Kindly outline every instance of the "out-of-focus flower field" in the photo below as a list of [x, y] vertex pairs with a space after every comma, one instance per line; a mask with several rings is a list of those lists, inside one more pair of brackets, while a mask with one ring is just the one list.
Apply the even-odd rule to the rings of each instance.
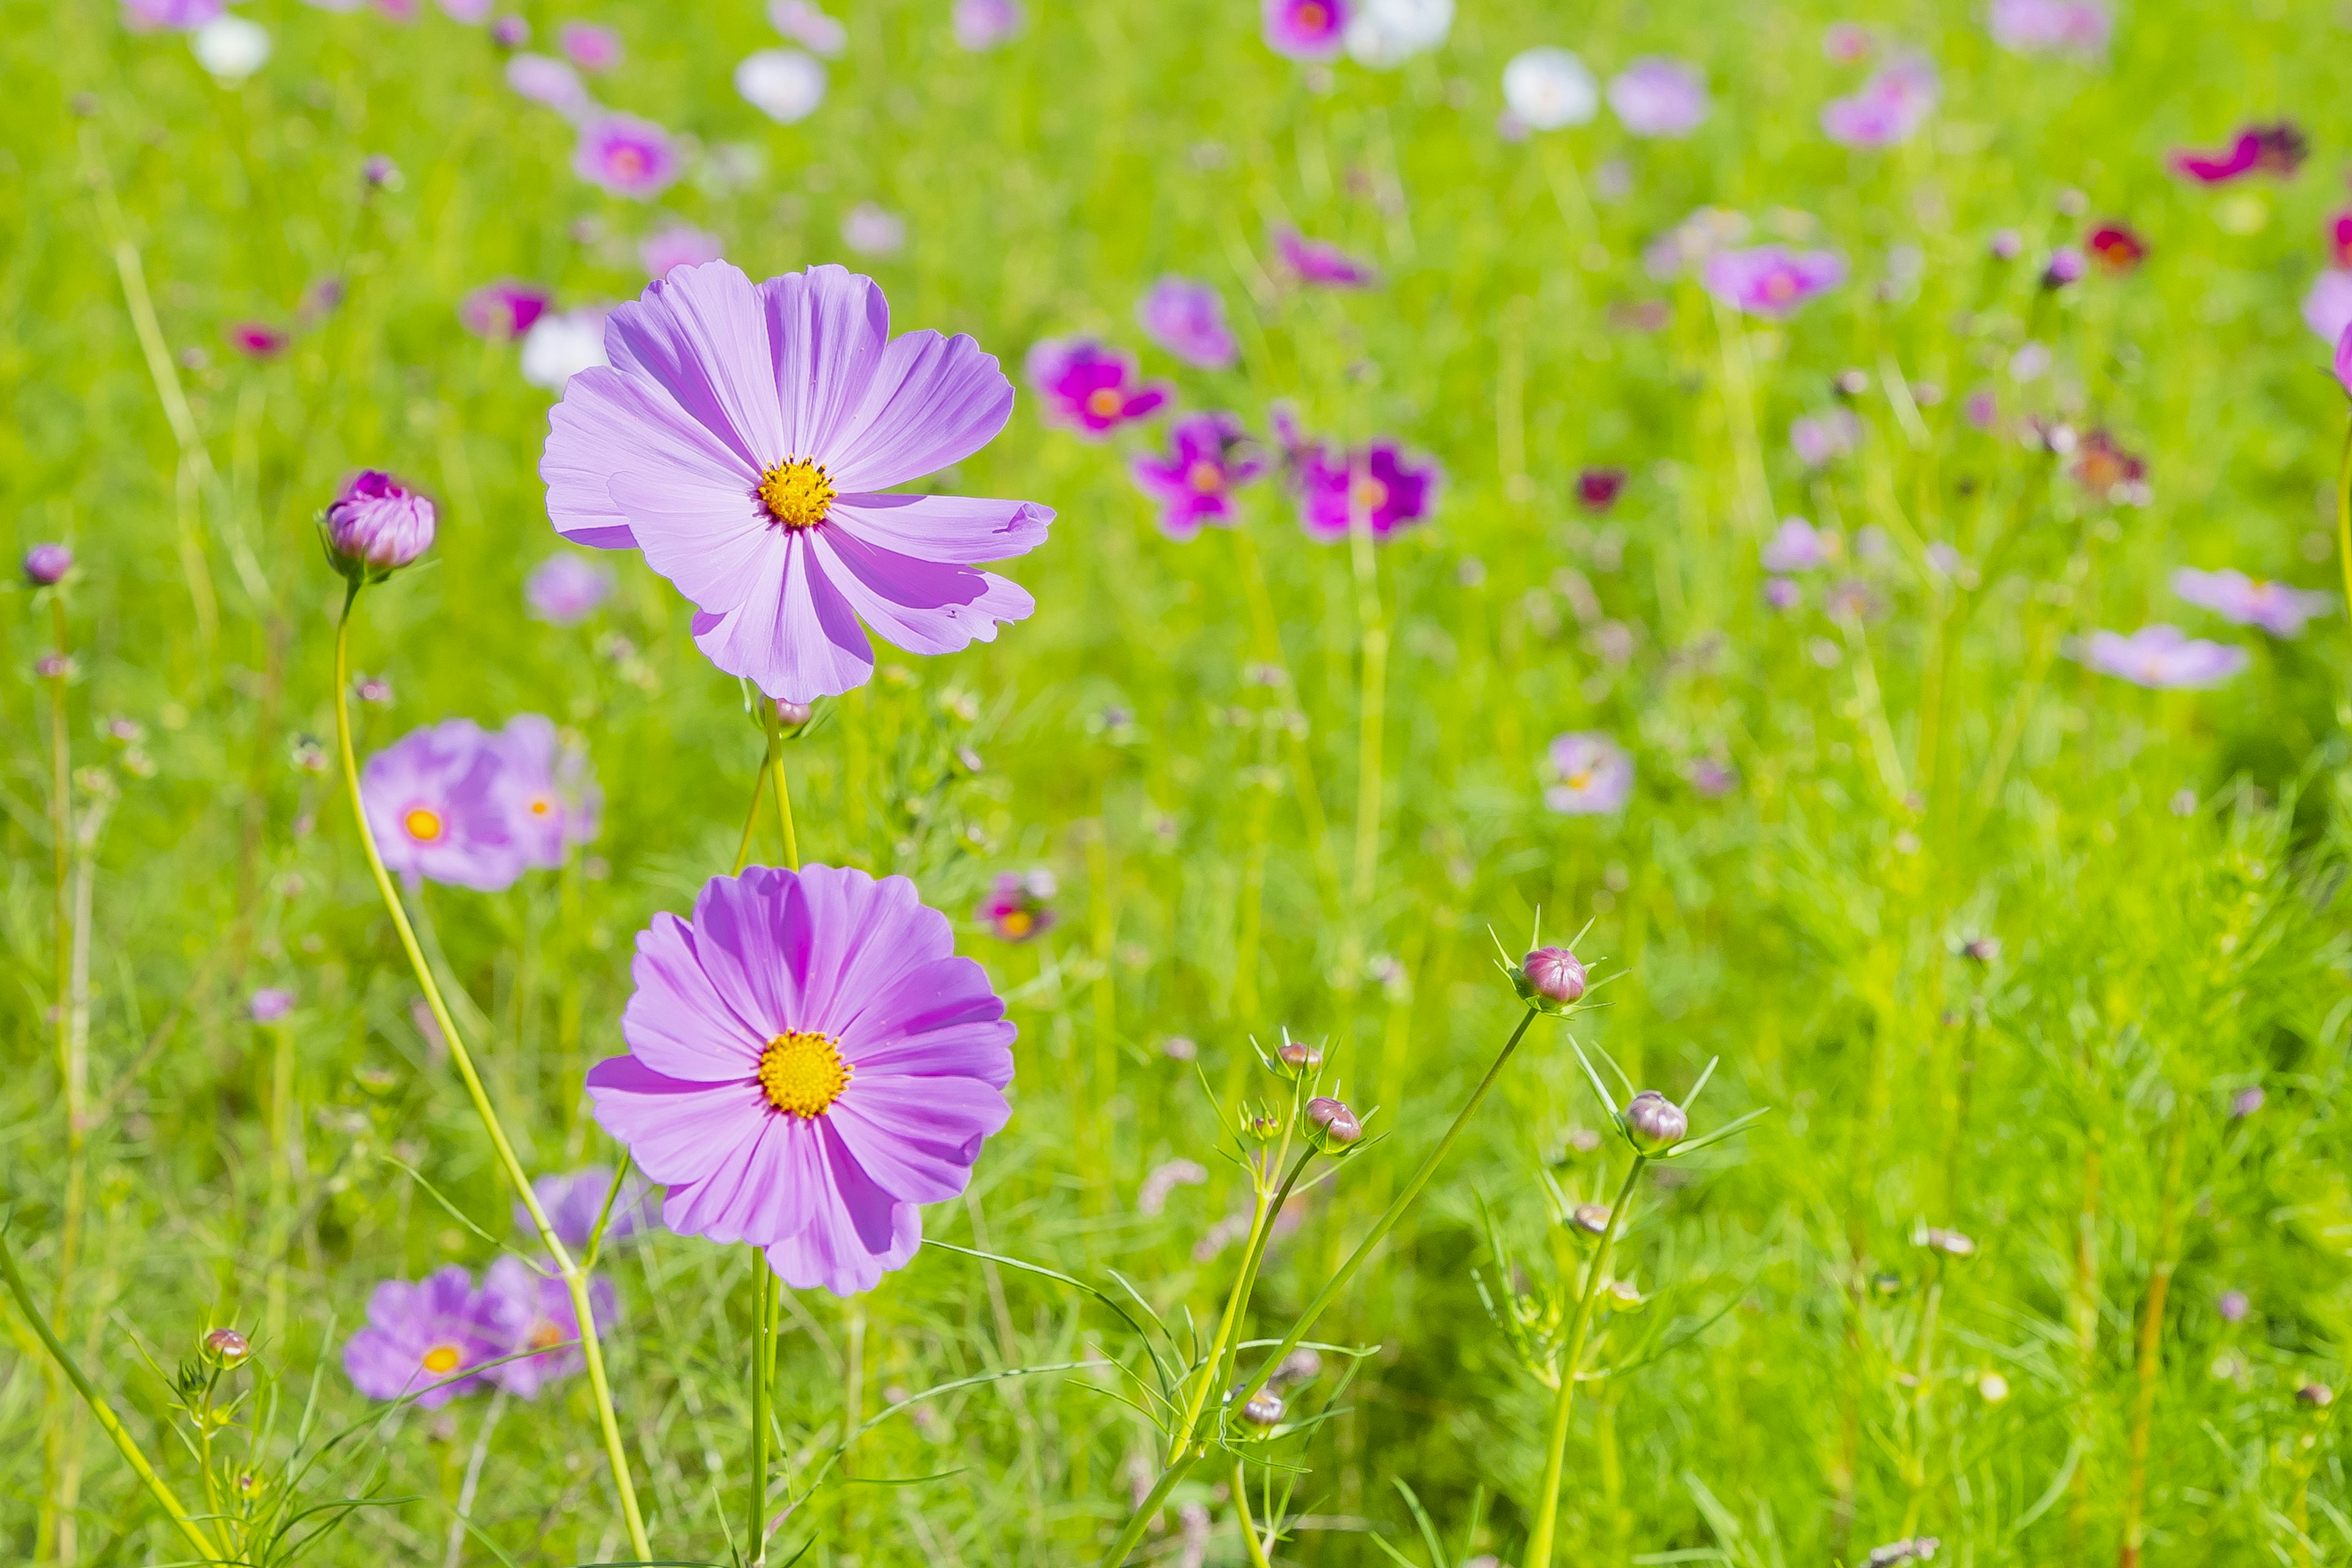
[[2330, 1564], [2352, 1561], [2352, 1496], [2332, 1410], [2352, 1342], [2346, 592], [2352, 591], [2352, 137], [2337, 6], [2198, 0], [1538, 5], [1528, 0], [731, 0], [708, 5], [474, 0], [0, 0], [0, 1558], [53, 1564], [1395, 1565]]

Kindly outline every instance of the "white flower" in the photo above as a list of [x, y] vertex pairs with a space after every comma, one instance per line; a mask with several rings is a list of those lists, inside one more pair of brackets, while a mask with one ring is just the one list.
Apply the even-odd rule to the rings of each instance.
[[559, 394], [572, 376], [583, 371], [609, 363], [604, 348], [606, 308], [591, 306], [565, 312], [542, 315], [525, 334], [520, 346], [520, 369], [525, 379], [532, 384]]
[[770, 49], [754, 52], [740, 62], [734, 72], [734, 84], [742, 98], [781, 123], [792, 123], [808, 117], [823, 103], [828, 87], [825, 67], [814, 57], [799, 50]]
[[1445, 41], [1454, 17], [1454, 0], [1367, 0], [1349, 23], [1344, 40], [1349, 54], [1360, 63], [1381, 69], [1398, 66], [1412, 56], [1438, 47]]
[[264, 26], [240, 16], [226, 14], [205, 25], [192, 35], [191, 47], [199, 63], [223, 83], [237, 83], [257, 71], [270, 58], [271, 39]]
[[870, 201], [858, 204], [845, 216], [841, 230], [843, 241], [850, 249], [861, 255], [879, 257], [893, 256], [902, 249], [906, 239], [905, 219]]
[[1600, 104], [1600, 92], [1594, 78], [1578, 56], [1563, 47], [1539, 47], [1521, 52], [1507, 64], [1502, 78], [1504, 95], [1511, 112], [1530, 130], [1546, 131], [1586, 123], [1594, 118]]

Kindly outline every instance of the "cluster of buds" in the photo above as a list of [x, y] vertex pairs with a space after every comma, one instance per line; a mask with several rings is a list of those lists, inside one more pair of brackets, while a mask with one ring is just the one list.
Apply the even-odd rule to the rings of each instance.
[[365, 469], [352, 477], [320, 517], [320, 538], [331, 565], [355, 586], [382, 581], [420, 557], [435, 542], [437, 514], [433, 501], [381, 469]]

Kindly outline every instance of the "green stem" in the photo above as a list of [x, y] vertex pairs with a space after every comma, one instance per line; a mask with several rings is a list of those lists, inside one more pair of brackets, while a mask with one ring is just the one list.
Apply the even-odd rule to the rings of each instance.
[[1249, 1568], [1271, 1568], [1263, 1544], [1258, 1538], [1247, 1502], [1247, 1476], [1244, 1460], [1236, 1455], [1231, 1485]]
[[1609, 1221], [1597, 1245], [1559, 1370], [1559, 1385], [1548, 1434], [1546, 1461], [1538, 1500], [1538, 1510], [1525, 1557], [1526, 1568], [1551, 1568], [1559, 1499], [1572, 1407], [1599, 1292], [1605, 1287], [1616, 1235], [1629, 1202], [1648, 1160], [1637, 1153], [1612, 1206]]
[[748, 1505], [747, 1561], [751, 1568], [762, 1568], [767, 1560], [766, 1500], [768, 1489], [770, 1405], [772, 1372], [770, 1347], [774, 1338], [777, 1311], [777, 1279], [759, 1247], [753, 1249], [755, 1329], [752, 1347], [751, 1454]]
[[1383, 744], [1386, 669], [1389, 633], [1380, 595], [1374, 546], [1368, 519], [1360, 517], [1351, 530], [1351, 561], [1357, 592], [1357, 611], [1362, 644], [1360, 700], [1359, 786], [1356, 826], [1353, 898], [1360, 920], [1368, 918], [1377, 876], [1383, 788]]
[[205, 1562], [226, 1562], [224, 1555], [152, 1468], [101, 1393], [78, 1367], [47, 1320], [37, 1309], [6, 1239], [5, 1228], [0, 1228], [0, 1275], [25, 1321], [35, 1331], [56, 1365], [73, 1384], [98, 1422], [138, 1477]]
[[766, 780], [770, 770], [777, 764], [777, 740], [773, 725], [771, 721], [761, 760], [755, 777], [753, 793], [734, 859], [732, 874], [740, 876], [751, 861], [758, 820], [765, 792]]
[[1274, 1220], [1313, 1153], [1312, 1148], [1302, 1152], [1273, 1193], [1259, 1186], [1245, 1252], [1212, 1342], [1179, 1422], [1175, 1426], [1169, 1463], [1177, 1463], [1195, 1444], [1195, 1429], [1205, 1408], [1209, 1393], [1221, 1379], [1264, 1256]]
[[351, 585], [337, 628], [334, 654], [334, 702], [340, 758], [361, 846], [387, 910], [473, 1106], [490, 1140], [499, 1163], [563, 1280], [578, 1323], [586, 1370], [616, 1491], [633, 1549], [642, 1561], [654, 1556], [641, 1515], [608, 1382], [587, 1277], [555, 1232], [498, 1116], [381, 857], [362, 795], [349, 711], [349, 631], [362, 584]]

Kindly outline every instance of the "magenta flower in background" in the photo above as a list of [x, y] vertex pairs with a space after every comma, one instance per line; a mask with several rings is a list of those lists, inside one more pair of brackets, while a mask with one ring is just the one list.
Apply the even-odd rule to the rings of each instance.
[[1829, 563], [1837, 555], [1837, 535], [1815, 528], [1803, 518], [1791, 517], [1784, 520], [1759, 552], [1760, 563], [1768, 573], [1780, 574], [1800, 573], [1817, 569]]
[[1863, 26], [1848, 20], [1830, 23], [1824, 30], [1822, 46], [1824, 57], [1834, 63], [1853, 64], [1868, 57], [1874, 46], [1871, 34]]
[[435, 1409], [485, 1384], [483, 1374], [462, 1375], [507, 1352], [508, 1347], [488, 1301], [474, 1288], [467, 1269], [451, 1264], [417, 1283], [389, 1279], [378, 1285], [369, 1302], [366, 1324], [345, 1343], [344, 1368], [357, 1390], [371, 1398], [388, 1400], [415, 1394], [417, 1405]]
[[558, 553], [542, 562], [525, 581], [525, 597], [534, 617], [557, 626], [570, 626], [586, 617], [609, 596], [614, 585], [614, 575], [606, 565], [570, 553]]
[[1686, 136], [1704, 121], [1710, 109], [1705, 77], [1695, 68], [1677, 59], [1655, 56], [1637, 58], [1608, 83], [1606, 97], [1612, 110], [1628, 132], [1638, 136], [1669, 138]]
[[2352, 268], [2331, 268], [2321, 272], [2301, 301], [2301, 313], [2307, 326], [2331, 345], [2338, 344], [2347, 328], [2352, 328]]
[[[613, 1198], [613, 1210], [604, 1236], [608, 1246], [652, 1226], [658, 1215], [651, 1184], [633, 1171], [623, 1179], [620, 1193], [611, 1194], [614, 1173], [609, 1166], [593, 1165], [572, 1173], [542, 1175], [532, 1182], [533, 1192], [556, 1235], [567, 1248], [577, 1250], [586, 1247], [609, 1193]], [[534, 1230], [527, 1209], [519, 1201], [511, 1207], [516, 1227], [527, 1233]]]
[[1576, 483], [1576, 494], [1579, 504], [1586, 512], [1597, 515], [1606, 513], [1613, 507], [1628, 479], [1627, 470], [1615, 467], [1587, 467], [1580, 470]]
[[2325, 231], [2334, 266], [2339, 268], [2352, 267], [2352, 210], [2345, 210], [2331, 216], [2327, 222]]
[[382, 470], [365, 469], [350, 478], [323, 514], [322, 524], [329, 551], [348, 577], [357, 573], [375, 577], [411, 563], [433, 543], [436, 529], [436, 511], [432, 500]]
[[2331, 363], [2331, 371], [2348, 395], [2352, 395], [2352, 321], [2347, 321], [2344, 330], [2339, 332]]
[[268, 1025], [280, 1021], [291, 1012], [296, 1003], [295, 993], [283, 988], [265, 987], [253, 992], [248, 1001], [248, 1013], [253, 1023], [259, 1025]]
[[516, 715], [489, 742], [498, 755], [489, 787], [497, 807], [507, 818], [509, 837], [525, 868], [561, 869], [571, 844], [589, 842], [594, 837], [601, 798], [588, 774], [585, 754], [562, 743], [552, 721], [538, 713]]
[[921, 1240], [918, 1205], [950, 1199], [964, 1191], [983, 1141], [1007, 1121], [1014, 1029], [979, 964], [956, 956], [947, 917], [923, 905], [908, 880], [816, 865], [798, 872], [761, 868], [705, 884], [690, 923], [663, 912], [640, 935], [622, 1028], [630, 1054], [600, 1062], [586, 1078], [596, 1117], [652, 1180], [668, 1186], [662, 1219], [674, 1231], [764, 1247], [770, 1267], [793, 1289], [825, 1288], [843, 1297], [869, 1288], [912, 1256]]
[[[584, 1370], [585, 1361], [577, 1313], [562, 1278], [536, 1273], [520, 1258], [509, 1255], [498, 1258], [486, 1272], [481, 1293], [483, 1315], [500, 1342], [499, 1355], [519, 1357], [487, 1368], [483, 1378], [509, 1394], [527, 1400], [535, 1399], [543, 1387]], [[618, 1321], [615, 1291], [608, 1279], [597, 1274], [588, 1281], [592, 1315], [600, 1332]]]
[[1548, 757], [1549, 771], [1556, 781], [1546, 788], [1543, 798], [1549, 810], [1568, 815], [1613, 815], [1622, 810], [1631, 795], [1634, 775], [1632, 758], [1611, 736], [1598, 732], [1565, 732], [1549, 743]]
[[522, 97], [555, 110], [575, 121], [586, 120], [595, 112], [595, 101], [575, 69], [562, 59], [528, 52], [518, 52], [509, 59], [504, 72], [509, 86]]
[[491, 25], [490, 33], [492, 40], [498, 47], [508, 49], [520, 49], [530, 41], [531, 34], [528, 20], [519, 16], [508, 15], [498, 17]]
[[1015, 37], [1023, 26], [1023, 12], [1016, 0], [956, 0], [952, 14], [952, 30], [959, 47], [979, 53], [995, 47]]
[[488, 19], [493, 7], [493, 0], [438, 0], [440, 9], [454, 21], [467, 25], [479, 25]]
[[1935, 68], [1924, 57], [1914, 54], [1893, 57], [1866, 80], [1855, 93], [1831, 100], [1822, 110], [1821, 121], [1826, 135], [1842, 145], [1856, 148], [1874, 148], [1900, 143], [1915, 133], [1937, 104], [1940, 89]]
[[1139, 321], [1149, 337], [1180, 360], [1200, 368], [1217, 370], [1231, 368], [1237, 356], [1237, 345], [1227, 325], [1223, 299], [1213, 286], [1171, 275], [1160, 278], [1142, 298], [1138, 306]]
[[778, 32], [824, 58], [838, 58], [847, 47], [846, 26], [810, 0], [770, 0], [767, 15]]
[[2157, 623], [2127, 636], [2106, 630], [2095, 631], [2086, 641], [2081, 658], [2089, 667], [2151, 689], [2200, 688], [2213, 686], [2241, 672], [2250, 658], [2243, 648], [2190, 637], [2172, 625]]
[[2105, 51], [2109, 40], [2113, 21], [2104, 0], [1992, 0], [1988, 22], [1994, 42], [2012, 51], [2028, 54], [2061, 52], [2093, 55]]
[[232, 323], [225, 329], [225, 338], [237, 353], [249, 360], [267, 361], [281, 355], [290, 343], [290, 335], [281, 329], [261, 321], [241, 321]]
[[552, 302], [552, 291], [541, 285], [504, 278], [470, 291], [460, 305], [460, 321], [468, 331], [481, 337], [502, 341], [521, 337], [538, 321]]
[[2215, 612], [2235, 624], [2258, 626], [2273, 637], [2288, 640], [2300, 636], [2310, 619], [2333, 613], [2336, 601], [2334, 594], [2300, 590], [2274, 582], [2254, 580], [2231, 568], [2209, 573], [2185, 567], [2176, 570], [2169, 582], [2175, 594], [2184, 601]]
[[721, 670], [754, 679], [767, 695], [804, 702], [862, 684], [874, 667], [865, 626], [911, 653], [951, 653], [1034, 609], [1028, 593], [973, 564], [1024, 553], [1044, 542], [1054, 511], [1032, 502], [884, 492], [971, 456], [1003, 427], [1014, 397], [996, 362], [970, 338], [921, 331], [890, 338], [887, 301], [873, 280], [831, 265], [753, 284], [737, 268], [717, 261], [676, 271], [612, 313], [605, 338], [614, 363], [574, 375], [555, 411], [541, 470], [557, 532], [591, 548], [635, 548], [697, 605], [695, 641]]
[[1302, 282], [1335, 288], [1365, 287], [1374, 282], [1378, 275], [1370, 266], [1358, 261], [1329, 243], [1309, 239], [1292, 229], [1282, 229], [1276, 237], [1278, 261], [1284, 269]]
[[387, 19], [401, 23], [415, 22], [419, 13], [417, 0], [371, 0], [374, 9]]
[[1050, 902], [1058, 888], [1052, 871], [1040, 869], [1026, 873], [1003, 872], [994, 879], [989, 896], [976, 908], [974, 917], [1000, 941], [1018, 943], [1033, 940], [1052, 927], [1056, 918]]
[[1170, 426], [1168, 453], [1139, 453], [1131, 459], [1130, 468], [1137, 484], [1159, 504], [1160, 527], [1172, 538], [1186, 542], [1205, 523], [1229, 527], [1238, 517], [1232, 495], [1234, 489], [1260, 476], [1266, 465], [1264, 455], [1247, 438], [1239, 417], [1226, 413], [1196, 413], [1175, 419]]
[[622, 45], [618, 34], [606, 26], [581, 21], [571, 21], [562, 25], [558, 31], [558, 45], [564, 56], [582, 70], [599, 73], [609, 70], [618, 65], [622, 57]]
[[627, 114], [609, 113], [593, 120], [583, 129], [573, 161], [574, 173], [615, 195], [643, 200], [660, 195], [678, 175], [678, 160], [668, 132], [656, 124]]
[[1769, 320], [1784, 319], [1803, 304], [1843, 282], [1847, 273], [1844, 259], [1834, 252], [1793, 250], [1776, 244], [1740, 249], [1720, 249], [1707, 256], [1702, 274], [1703, 285], [1711, 296], [1745, 312]]
[[1682, 769], [1683, 775], [1695, 792], [1704, 798], [1712, 799], [1721, 798], [1738, 788], [1738, 775], [1727, 764], [1714, 758], [1699, 757], [1688, 761]]
[[456, 719], [414, 731], [368, 759], [362, 774], [362, 797], [383, 862], [391, 871], [488, 892], [502, 890], [518, 880], [526, 866], [506, 794], [499, 784], [503, 758], [498, 746], [470, 720]]
[[1335, 58], [1341, 50], [1349, 18], [1349, 0], [1261, 0], [1263, 36], [1268, 47], [1286, 58], [1305, 61], [1326, 61]]
[[1045, 402], [1044, 417], [1050, 423], [1096, 437], [1156, 413], [1170, 398], [1165, 384], [1142, 382], [1134, 357], [1084, 337], [1044, 340], [1034, 345], [1024, 362], [1024, 375]]
[[677, 267], [697, 265], [722, 258], [725, 247], [719, 236], [688, 224], [671, 224], [648, 236], [640, 247], [640, 257], [652, 278], [662, 278]]
[[2241, 131], [2228, 148], [2212, 153], [2188, 149], [2174, 151], [2168, 162], [2173, 172], [2195, 183], [2206, 184], [2226, 184], [2251, 174], [2261, 173], [2284, 178], [2295, 173], [2308, 153], [2308, 142], [2300, 131], [2290, 122], [2281, 121], [2271, 124], [2249, 126]]
[[1298, 494], [1301, 526], [1310, 537], [1326, 543], [1347, 539], [1360, 518], [1376, 541], [1385, 541], [1400, 529], [1424, 521], [1433, 511], [1444, 475], [1435, 461], [1417, 462], [1394, 440], [1382, 439], [1353, 451], [1335, 451], [1318, 442], [1295, 452], [1292, 479]]
[[225, 0], [122, 0], [122, 17], [126, 26], [135, 31], [173, 30], [193, 31], [224, 16]]

